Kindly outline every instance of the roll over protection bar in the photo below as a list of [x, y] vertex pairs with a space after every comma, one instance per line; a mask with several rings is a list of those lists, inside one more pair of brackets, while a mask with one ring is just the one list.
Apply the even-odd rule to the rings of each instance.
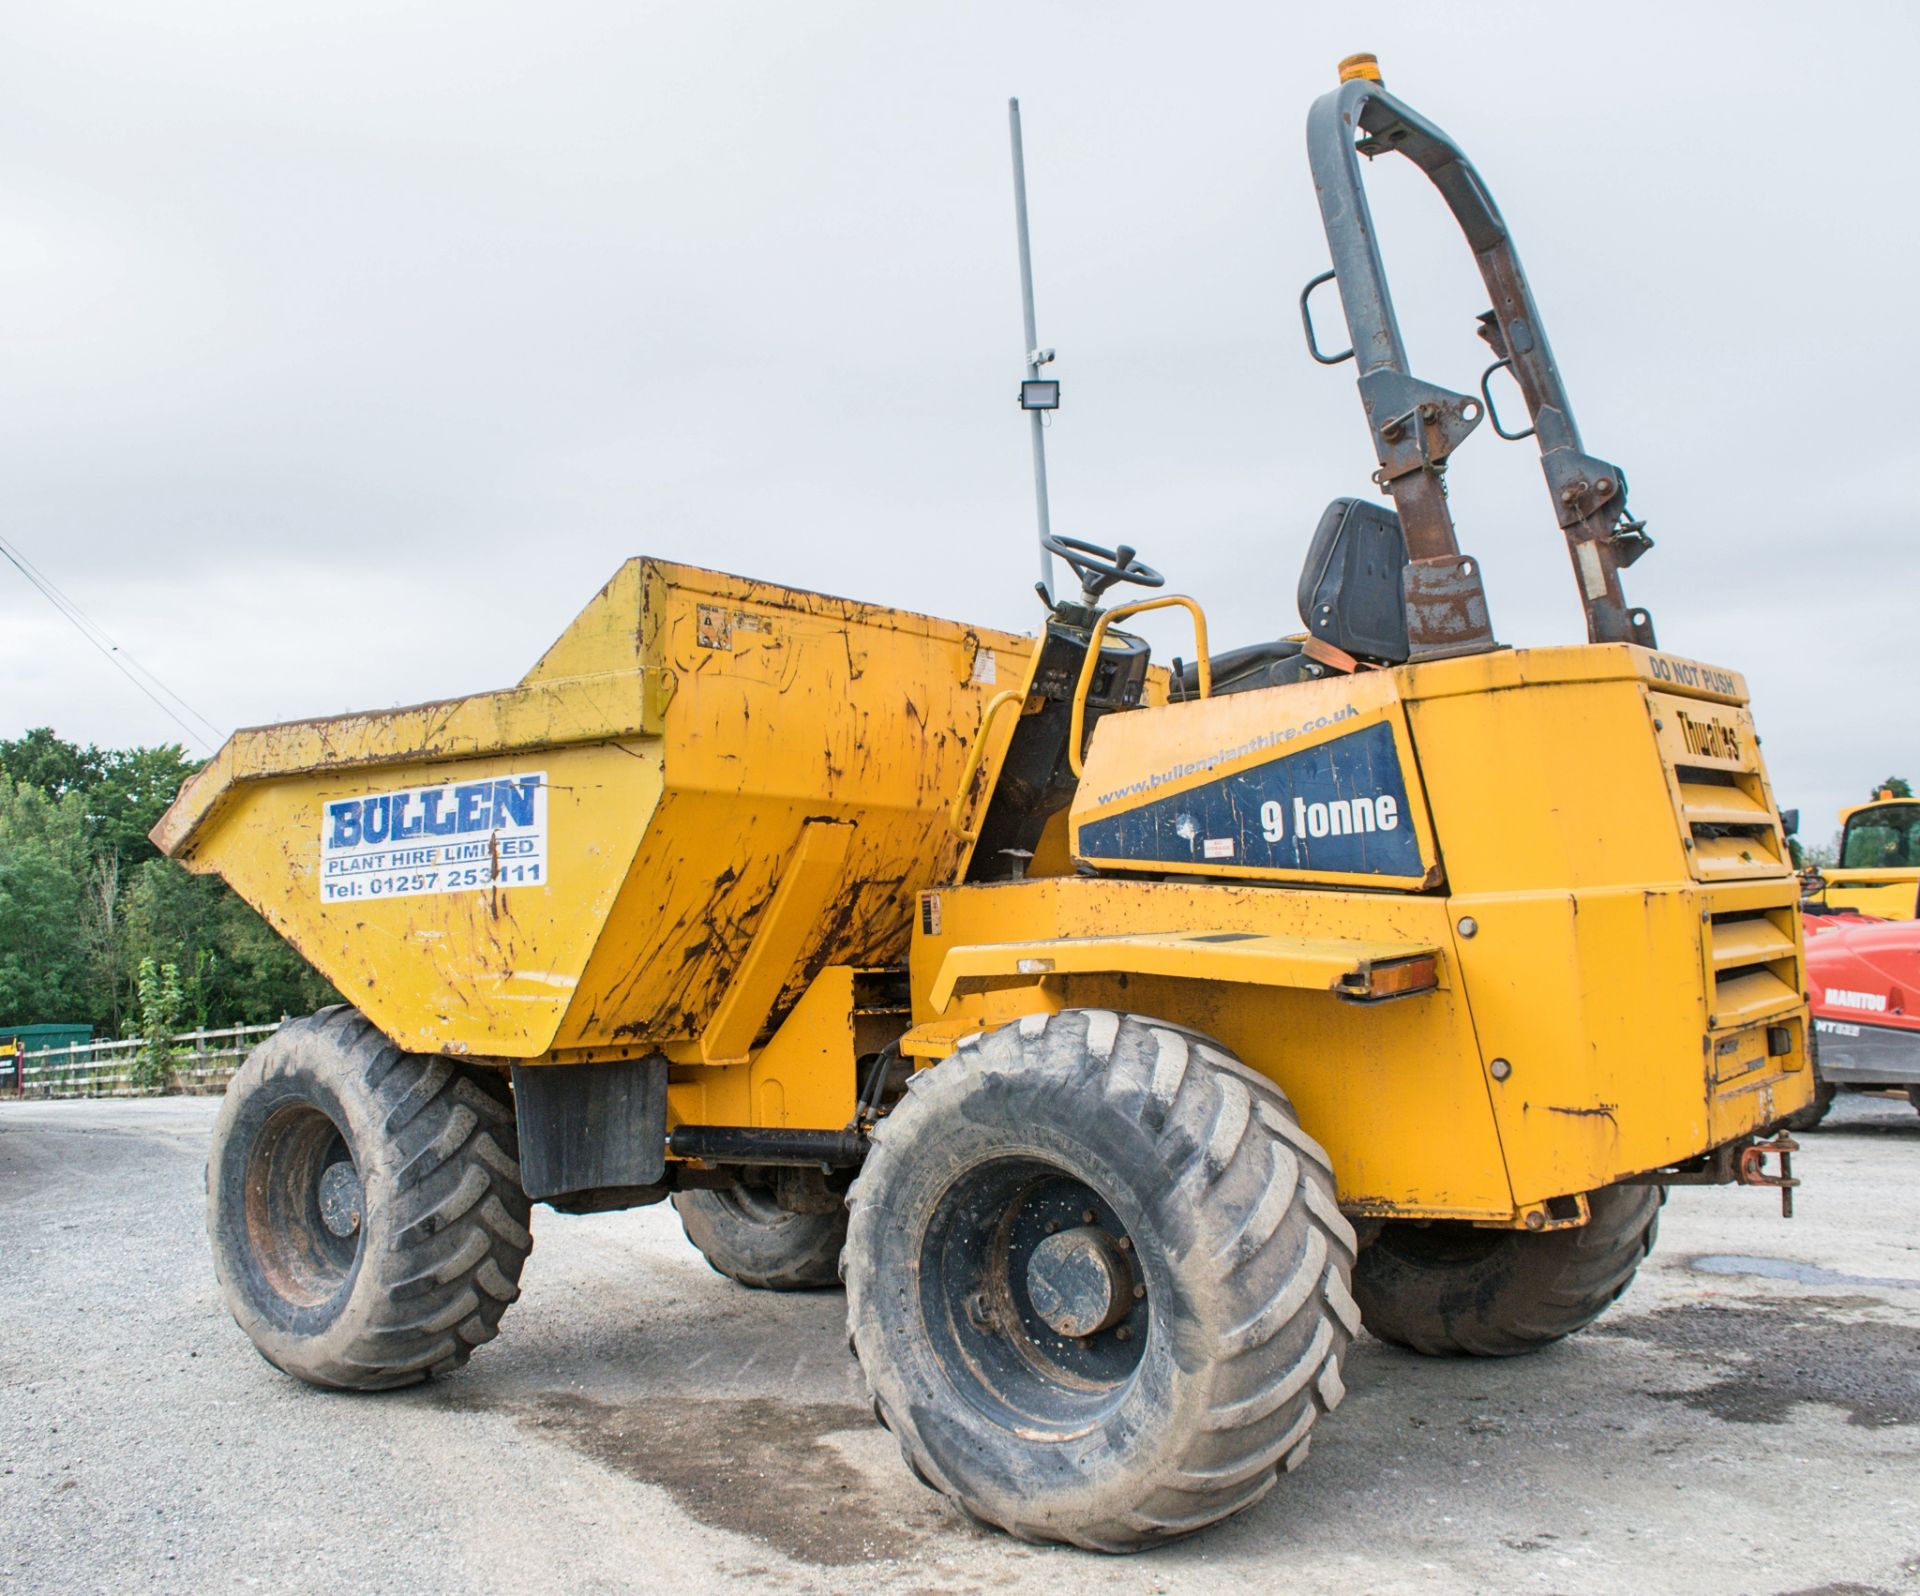
[[[1366, 67], [1315, 102], [1307, 120], [1309, 154], [1333, 268], [1308, 284], [1299, 301], [1311, 355], [1325, 365], [1356, 360], [1360, 393], [1380, 465], [1374, 481], [1393, 497], [1407, 540], [1410, 637], [1416, 655], [1493, 646], [1476, 567], [1460, 555], [1442, 478], [1446, 459], [1486, 414], [1504, 439], [1537, 438], [1543, 471], [1575, 570], [1591, 641], [1630, 641], [1654, 647], [1654, 630], [1646, 610], [1627, 604], [1618, 575], [1652, 544], [1626, 508], [1626, 481], [1618, 467], [1586, 453], [1539, 313], [1503, 219], [1478, 173], [1445, 132], [1396, 99]], [[1411, 376], [1360, 172], [1360, 157], [1392, 152], [1414, 161], [1444, 198], [1473, 251], [1494, 306], [1480, 318], [1479, 332], [1497, 357], [1482, 378], [1480, 396], [1459, 395]], [[1309, 301], [1315, 289], [1330, 279], [1337, 282], [1351, 344], [1342, 354], [1325, 355], [1315, 340]], [[1489, 381], [1503, 367], [1516, 378], [1532, 422], [1525, 432], [1507, 432], [1494, 412]], [[1455, 600], [1449, 603], [1422, 603], [1423, 592]]]

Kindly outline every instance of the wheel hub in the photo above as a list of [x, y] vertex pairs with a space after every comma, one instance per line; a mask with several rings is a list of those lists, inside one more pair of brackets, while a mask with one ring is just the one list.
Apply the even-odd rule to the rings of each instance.
[[329, 1232], [337, 1237], [346, 1238], [355, 1235], [362, 1224], [364, 1208], [364, 1188], [356, 1169], [349, 1160], [340, 1160], [324, 1168], [319, 1181], [319, 1205], [322, 1220]]
[[1033, 1249], [1026, 1271], [1027, 1292], [1036, 1313], [1057, 1335], [1078, 1338], [1099, 1334], [1119, 1322], [1133, 1306], [1131, 1273], [1117, 1242], [1097, 1225], [1084, 1225], [1049, 1235]]

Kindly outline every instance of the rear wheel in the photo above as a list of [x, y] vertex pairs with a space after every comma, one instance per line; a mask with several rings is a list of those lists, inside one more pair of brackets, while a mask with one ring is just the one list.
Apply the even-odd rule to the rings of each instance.
[[1340, 1363], [1360, 1320], [1347, 1288], [1354, 1234], [1336, 1207], [1330, 1166], [1277, 1089], [1209, 1040], [1147, 1018], [1071, 1010], [996, 1030], [915, 1079], [907, 1098], [876, 1126], [871, 1153], [853, 1189], [846, 1261], [851, 1336], [877, 1408], [916, 1476], [975, 1516], [1024, 1538], [1123, 1552], [1195, 1531], [1256, 1501], [1306, 1455], [1310, 1430], [1342, 1397]]
[[782, 1291], [833, 1287], [839, 1284], [839, 1261], [848, 1226], [845, 1205], [837, 1202], [826, 1212], [796, 1212], [780, 1206], [774, 1187], [741, 1183], [725, 1189], [683, 1191], [672, 1198], [686, 1235], [716, 1271], [750, 1288]]
[[1584, 1328], [1624, 1293], [1654, 1243], [1665, 1189], [1655, 1186], [1614, 1186], [1590, 1194], [1591, 1220], [1578, 1228], [1535, 1234], [1448, 1222], [1388, 1222], [1361, 1253], [1353, 1274], [1353, 1288], [1366, 1328], [1378, 1338], [1429, 1355], [1509, 1356], [1529, 1352]]
[[361, 1391], [401, 1386], [455, 1369], [496, 1332], [531, 1246], [528, 1201], [520, 1187], [513, 1107], [502, 1077], [443, 1059], [405, 1054], [351, 1008], [337, 1007], [287, 1024], [256, 1048], [229, 1087], [212, 1136], [208, 1173], [208, 1225], [216, 1272], [230, 1311], [268, 1362], [313, 1384]]
[[1907, 1093], [1910, 1102], [1916, 1110], [1920, 1112], [1920, 1085], [1915, 1085], [1907, 1088]]
[[1780, 1122], [1781, 1126], [1789, 1132], [1803, 1132], [1813, 1129], [1824, 1121], [1831, 1109], [1837, 1094], [1837, 1087], [1816, 1077], [1814, 1097], [1806, 1106], [1790, 1115]]

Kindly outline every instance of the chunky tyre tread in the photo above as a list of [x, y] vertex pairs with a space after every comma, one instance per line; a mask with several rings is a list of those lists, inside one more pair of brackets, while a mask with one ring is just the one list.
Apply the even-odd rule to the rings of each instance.
[[871, 1378], [881, 1347], [880, 1297], [898, 1286], [856, 1266], [848, 1274], [850, 1330], [884, 1428], [896, 1435], [910, 1471], [975, 1517], [1026, 1541], [1070, 1543], [1101, 1551], [1131, 1551], [1189, 1534], [1252, 1504], [1305, 1455], [1307, 1432], [1345, 1395], [1338, 1368], [1360, 1318], [1347, 1284], [1356, 1249], [1354, 1230], [1337, 1208], [1327, 1154], [1302, 1131], [1285, 1094], [1209, 1038], [1150, 1017], [1068, 1009], [964, 1040], [950, 1060], [912, 1077], [910, 1098], [875, 1127], [868, 1159], [850, 1194], [849, 1259], [871, 1258], [884, 1216], [879, 1200], [912, 1124], [957, 1113], [985, 1074], [1032, 1065], [1077, 1071], [1062, 1091], [1103, 1093], [1109, 1106], [1147, 1126], [1176, 1162], [1156, 1203], [1162, 1215], [1180, 1215], [1216, 1268], [1202, 1346], [1183, 1347], [1182, 1365], [1208, 1364], [1205, 1414], [1184, 1434], [1184, 1453], [1133, 1485], [1133, 1499], [1114, 1503], [1111, 1490], [1083, 1517], [1059, 1509], [1046, 1521], [992, 1511], [944, 1473], [922, 1427], [928, 1414], [890, 1404]]
[[[1512, 1356], [1524, 1354], [1582, 1330], [1623, 1295], [1655, 1244], [1665, 1189], [1658, 1186], [1614, 1186], [1592, 1193], [1589, 1224], [1573, 1229], [1536, 1235], [1519, 1232], [1491, 1233], [1498, 1246], [1443, 1284], [1441, 1271], [1413, 1269], [1394, 1253], [1392, 1238], [1383, 1252], [1378, 1240], [1362, 1254], [1353, 1274], [1354, 1291], [1365, 1327], [1378, 1338], [1426, 1355]], [[1413, 1244], [1417, 1233], [1410, 1226], [1400, 1233], [1404, 1244]]]
[[675, 1194], [671, 1200], [688, 1239], [717, 1273], [750, 1289], [785, 1291], [831, 1288], [841, 1285], [841, 1260], [847, 1229], [845, 1207], [826, 1214], [782, 1213], [777, 1221], [768, 1224], [740, 1205], [731, 1191], [692, 1190]]
[[[351, 1294], [331, 1324], [307, 1337], [272, 1336], [266, 1345], [229, 1285], [229, 1303], [270, 1362], [314, 1384], [357, 1390], [391, 1389], [456, 1369], [497, 1332], [532, 1246], [529, 1202], [520, 1186], [515, 1119], [508, 1087], [484, 1069], [403, 1052], [352, 1007], [336, 1006], [286, 1024], [256, 1050], [229, 1091], [246, 1093], [299, 1073], [326, 1077], [341, 1096], [367, 1099], [388, 1141], [380, 1148], [355, 1147], [356, 1158], [390, 1158], [393, 1172], [387, 1182], [391, 1243], [377, 1252], [364, 1245]], [[244, 1239], [214, 1236], [216, 1249], [245, 1246]]]

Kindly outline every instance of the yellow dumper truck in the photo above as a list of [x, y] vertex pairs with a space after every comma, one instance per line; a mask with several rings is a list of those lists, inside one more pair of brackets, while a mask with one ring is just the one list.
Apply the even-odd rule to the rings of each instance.
[[[1809, 906], [1820, 911], [1851, 913], [1885, 919], [1920, 918], [1920, 800], [1899, 795], [1893, 786], [1880, 787], [1872, 801], [1844, 809], [1840, 814], [1841, 828], [1837, 862], [1808, 877]], [[1789, 830], [1797, 814], [1789, 811]]]
[[[764, 1288], [846, 1284], [851, 1339], [883, 1422], [922, 1481], [1014, 1535], [1120, 1551], [1193, 1531], [1259, 1499], [1304, 1458], [1360, 1329], [1426, 1354], [1518, 1354], [1582, 1328], [1622, 1291], [1651, 1246], [1665, 1186], [1691, 1181], [1777, 1182], [1765, 1131], [1812, 1095], [1796, 885], [1739, 674], [1661, 650], [1618, 573], [1649, 546], [1618, 467], [1586, 453], [1505, 225], [1466, 159], [1357, 58], [1310, 114], [1309, 145], [1333, 265], [1300, 306], [1316, 359], [1354, 362], [1385, 499], [1336, 499], [1308, 540], [1297, 635], [1212, 653], [1200, 604], [1179, 596], [1108, 605], [1113, 587], [1162, 583], [1131, 551], [1053, 539], [1082, 582], [1026, 637], [639, 558], [623, 567], [517, 686], [467, 699], [239, 732], [187, 786], [154, 835], [169, 856], [224, 877], [350, 999], [268, 1038], [232, 1083], [213, 1138], [208, 1214], [218, 1275], [235, 1317], [273, 1364], [325, 1387], [385, 1389], [455, 1369], [497, 1332], [531, 1246], [530, 1205], [585, 1212], [673, 1199], [690, 1237], [722, 1272]], [[1493, 300], [1479, 329], [1525, 401], [1529, 427], [1409, 374], [1360, 180], [1359, 158], [1398, 152], [1426, 171], [1463, 225]], [[1588, 621], [1587, 643], [1522, 651], [1494, 640], [1476, 559], [1457, 549], [1443, 473], [1479, 420], [1537, 443]], [[1157, 605], [1192, 617], [1195, 659], [1163, 669], [1122, 622]], [[1336, 281], [1352, 348], [1329, 354], [1314, 335], [1310, 294]]]

